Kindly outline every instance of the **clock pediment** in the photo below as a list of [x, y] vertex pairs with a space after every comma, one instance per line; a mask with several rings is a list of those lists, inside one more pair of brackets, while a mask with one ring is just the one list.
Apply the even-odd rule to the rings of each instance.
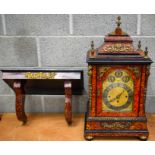
[[91, 44], [91, 48], [88, 52], [87, 57], [87, 62], [90, 63], [102, 63], [100, 62], [107, 64], [111, 61], [118, 63], [122, 62], [123, 63], [139, 63], [148, 64], [152, 63], [152, 61], [149, 57], [147, 48], [144, 50], [141, 49], [141, 45], [138, 45], [138, 49], [135, 49], [133, 45], [133, 39], [128, 34], [124, 32], [120, 26], [121, 22], [119, 21], [121, 20], [120, 17], [118, 17], [117, 26], [114, 32], [110, 33], [104, 37], [104, 43], [99, 47], [95, 49], [94, 47], [94, 43], [93, 40]]

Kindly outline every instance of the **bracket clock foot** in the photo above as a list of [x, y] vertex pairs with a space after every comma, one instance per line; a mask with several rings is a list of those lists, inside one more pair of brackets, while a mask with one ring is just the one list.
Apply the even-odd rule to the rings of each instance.
[[91, 141], [95, 138], [91, 135], [86, 135], [84, 136], [85, 140], [90, 141]]
[[72, 104], [71, 106], [72, 98], [72, 85], [71, 81], [66, 81], [64, 82], [65, 94], [65, 105], [64, 110], [65, 114], [65, 118], [69, 126], [72, 122]]
[[147, 141], [148, 137], [149, 136], [139, 136], [138, 138], [142, 141]]
[[16, 115], [19, 121], [22, 121], [23, 125], [25, 125], [27, 121], [27, 116], [26, 116], [24, 108], [25, 96], [24, 87], [23, 89], [24, 85], [23, 87], [24, 84], [20, 81], [14, 81], [13, 86], [14, 92], [15, 90], [16, 98]]

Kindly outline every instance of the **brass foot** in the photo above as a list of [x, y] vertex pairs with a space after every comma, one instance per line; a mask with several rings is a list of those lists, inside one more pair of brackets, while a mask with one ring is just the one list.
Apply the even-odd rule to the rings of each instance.
[[90, 141], [94, 139], [94, 137], [90, 135], [86, 135], [85, 138], [86, 140]]
[[139, 136], [138, 138], [142, 141], [147, 141], [148, 137], [149, 136]]

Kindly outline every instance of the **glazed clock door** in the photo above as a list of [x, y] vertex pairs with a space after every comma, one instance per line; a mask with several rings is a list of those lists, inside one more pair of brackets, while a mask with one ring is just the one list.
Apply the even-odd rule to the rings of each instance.
[[139, 66], [128, 66], [124, 67], [118, 66], [109, 66], [103, 67], [105, 66], [101, 66], [98, 68], [97, 91], [97, 115], [100, 116], [137, 116], [138, 114], [138, 109], [140, 82], [141, 77], [140, 75], [140, 71], [141, 67]]

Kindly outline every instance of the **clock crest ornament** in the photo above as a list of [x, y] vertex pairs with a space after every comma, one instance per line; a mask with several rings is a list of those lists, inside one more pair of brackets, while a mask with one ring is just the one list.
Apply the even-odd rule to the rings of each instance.
[[132, 39], [127, 33], [122, 30], [121, 25], [121, 19], [120, 15], [117, 19], [117, 26], [114, 32], [110, 33], [105, 37], [104, 42], [100, 47], [95, 49], [93, 40], [91, 43], [91, 49], [87, 52], [87, 56], [89, 85], [89, 98], [88, 102], [87, 111], [85, 115], [85, 124], [84, 135], [86, 140], [91, 140], [95, 137], [108, 136], [131, 136], [140, 138], [142, 140], [147, 140], [149, 133], [147, 127], [147, 121], [145, 113], [145, 101], [147, 86], [147, 82], [149, 74], [150, 66], [152, 62], [148, 55], [148, 51], [147, 46], [144, 51], [141, 48], [141, 43], [139, 40], [138, 46], [138, 50], [134, 48]]

